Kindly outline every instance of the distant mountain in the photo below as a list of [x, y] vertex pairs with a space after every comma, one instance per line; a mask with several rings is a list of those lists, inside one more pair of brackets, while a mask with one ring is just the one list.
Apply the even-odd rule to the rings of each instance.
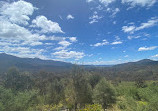
[[[85, 68], [85, 70], [95, 73], [99, 74], [104, 75], [107, 77], [105, 78], [112, 79], [120, 78], [123, 80], [133, 80], [138, 76], [143, 76], [145, 79], [152, 80], [157, 78], [158, 80], [158, 61], [154, 61], [149, 59], [144, 59], [136, 62], [131, 62], [115, 65], [100, 65], [102, 66], [96, 65], [83, 65], [81, 66]], [[52, 72], [57, 72], [62, 74], [66, 72], [71, 70], [74, 65], [74, 64], [64, 62], [49, 60], [43, 60], [36, 58], [20, 58], [15, 56], [4, 54], [6, 53], [1, 53], [0, 56], [0, 73], [2, 73], [7, 72], [10, 67], [16, 67], [21, 71], [37, 72], [41, 71]]]
[[43, 70], [46, 71], [52, 71], [54, 72], [59, 71], [64, 71], [72, 68], [73, 64], [64, 62], [49, 60], [43, 60], [36, 58], [20, 58], [15, 56], [4, 54], [6, 53], [1, 53], [0, 56], [0, 72], [5, 72], [11, 67], [16, 67], [20, 69], [18, 70], [25, 71], [31, 71], [31, 72]]
[[144, 59], [136, 62], [130, 62], [116, 65], [113, 66], [113, 68], [120, 70], [133, 70], [137, 68], [142, 69], [140, 68], [145, 68], [149, 67], [147, 68], [152, 67], [158, 66], [158, 61], [154, 61], [149, 59]]
[[109, 79], [116, 79], [132, 81], [136, 79], [137, 77], [141, 77], [147, 80], [158, 80], [158, 61], [154, 61], [149, 59], [145, 59], [138, 61], [134, 62], [130, 62], [116, 65], [114, 65], [110, 67], [92, 67], [87, 69], [90, 71], [98, 74], [105, 75], [106, 78]]

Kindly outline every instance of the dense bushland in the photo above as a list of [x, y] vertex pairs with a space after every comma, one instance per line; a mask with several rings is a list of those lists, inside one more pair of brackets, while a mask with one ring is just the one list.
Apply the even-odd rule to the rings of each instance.
[[86, 71], [82, 68], [75, 66], [70, 73], [66, 74], [61, 74], [49, 73], [42, 71], [41, 72], [32, 74], [27, 72], [19, 72], [17, 68], [12, 68], [1, 78], [0, 93], [0, 111], [56, 111], [68, 109], [73, 111], [77, 110], [82, 111], [103, 111], [105, 108], [109, 111], [158, 111], [158, 82], [154, 81], [146, 81], [142, 78], [138, 78], [132, 82], [116, 80], [108, 80], [102, 75]]

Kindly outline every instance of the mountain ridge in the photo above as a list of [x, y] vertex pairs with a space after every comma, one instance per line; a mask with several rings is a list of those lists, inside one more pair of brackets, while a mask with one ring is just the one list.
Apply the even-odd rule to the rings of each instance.
[[37, 58], [22, 58], [11, 55], [5, 54], [6, 53], [1, 53], [0, 56], [0, 71], [5, 72], [11, 67], [16, 67], [23, 71], [31, 71], [31, 72], [42, 70], [51, 71], [55, 71], [60, 70], [61, 67], [64, 70], [66, 70], [66, 68], [70, 69], [71, 68], [73, 64], [65, 62], [50, 60], [44, 60]]
[[[11, 67], [16, 67], [20, 69], [21, 71], [25, 71], [36, 72], [42, 70], [50, 72], [67, 71], [71, 69], [74, 65], [75, 64], [65, 62], [50, 60], [44, 60], [37, 58], [22, 58], [11, 55], [9, 55], [5, 53], [0, 53], [0, 70], [1, 72], [5, 72]], [[79, 65], [85, 67], [87, 69], [96, 69], [94, 68], [102, 69], [100, 68], [105, 69], [103, 68], [110, 70], [115, 70], [124, 71], [134, 70], [140, 68], [153, 67], [158, 66], [158, 61], [156, 61], [148, 59], [143, 59], [135, 62], [131, 62], [119, 64], [113, 65]]]

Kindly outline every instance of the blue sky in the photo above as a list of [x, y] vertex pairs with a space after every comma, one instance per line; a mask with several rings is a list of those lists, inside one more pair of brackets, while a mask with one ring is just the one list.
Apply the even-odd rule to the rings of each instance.
[[37, 58], [63, 61], [82, 64], [93, 64], [97, 65], [110, 64], [117, 64], [131, 61], [135, 61], [147, 58], [157, 60], [158, 56], [158, 4], [157, 0], [88, 0], [24, 0], [26, 1], [18, 0], [0, 0], [0, 53], [5, 53], [21, 57]]

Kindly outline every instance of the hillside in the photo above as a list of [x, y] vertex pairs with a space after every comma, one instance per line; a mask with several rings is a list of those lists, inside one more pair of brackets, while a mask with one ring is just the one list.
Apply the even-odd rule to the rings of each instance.
[[[115, 65], [111, 66], [112, 65], [103, 65], [99, 66], [95, 65], [82, 65], [87, 71], [102, 75], [106, 76], [109, 79], [114, 79], [118, 78], [122, 80], [133, 80], [139, 76], [149, 80], [157, 79], [158, 77], [158, 61], [154, 61], [149, 59], [146, 59], [135, 62], [132, 62]], [[16, 67], [21, 71], [37, 72], [41, 71], [52, 72], [58, 72], [62, 74], [63, 73], [72, 69], [73, 65], [74, 64], [64, 62], [49, 60], [43, 60], [36, 58], [20, 58], [15, 56], [9, 55], [3, 53], [1, 54], [0, 55], [0, 73], [7, 72], [10, 67]]]
[[1, 53], [0, 56], [0, 70], [1, 72], [5, 72], [11, 67], [16, 67], [20, 69], [22, 71], [31, 71], [31, 72], [43, 70], [46, 71], [53, 71], [51, 72], [61, 71], [61, 69], [64, 71], [71, 68], [73, 64], [64, 62], [49, 60], [43, 60], [36, 58], [20, 58], [15, 56], [4, 54], [6, 53]]
[[138, 77], [142, 77], [147, 80], [157, 80], [158, 78], [158, 61], [154, 61], [149, 59], [145, 59], [135, 62], [130, 62], [116, 65], [109, 67], [97, 67], [89, 68], [88, 70], [92, 72], [98, 73], [102, 75], [105, 75], [108, 79], [112, 79], [129, 80], [134, 80]]

